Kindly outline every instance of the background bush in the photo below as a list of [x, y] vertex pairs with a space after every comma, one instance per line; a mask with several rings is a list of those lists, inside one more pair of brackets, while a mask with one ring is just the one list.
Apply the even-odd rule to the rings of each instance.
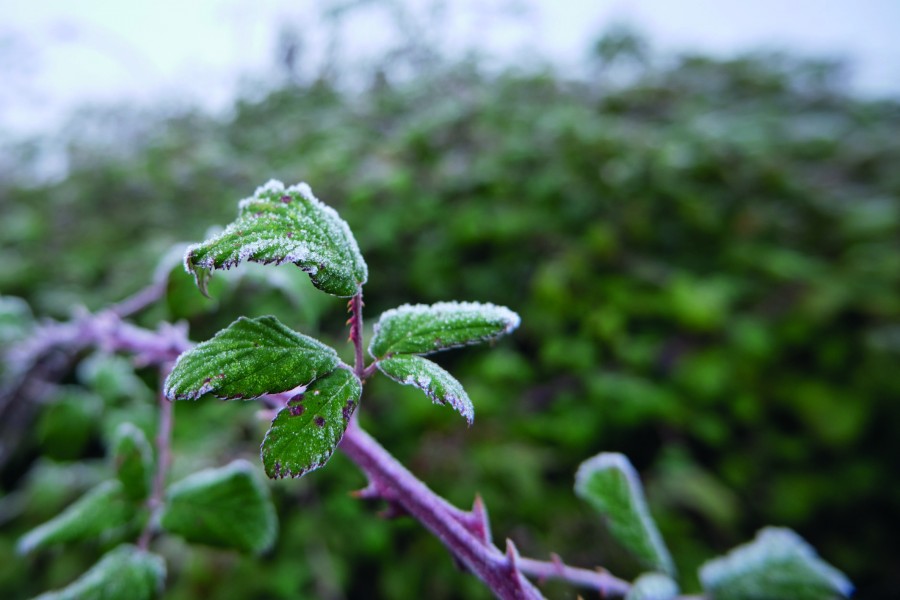
[[[66, 141], [67, 175], [49, 183], [23, 177], [34, 165], [32, 146], [9, 148], [12, 169], [0, 178], [0, 291], [25, 298], [36, 314], [66, 316], [79, 303], [97, 309], [149, 283], [160, 258], [175, 243], [201, 240], [210, 224], [230, 222], [237, 202], [268, 178], [307, 182], [350, 223], [371, 270], [366, 295], [368, 317], [404, 302], [479, 300], [508, 305], [522, 315], [523, 327], [496, 348], [440, 356], [467, 387], [476, 407], [476, 425], [468, 430], [457, 416], [375, 379], [367, 388], [362, 415], [368, 429], [437, 491], [466, 506], [479, 491], [490, 509], [496, 537], [512, 537], [524, 554], [545, 557], [553, 550], [575, 565], [602, 564], [623, 577], [637, 574], [570, 490], [578, 463], [601, 450], [625, 452], [643, 475], [653, 509], [689, 589], [698, 563], [752, 537], [766, 523], [794, 528], [857, 584], [860, 598], [886, 598], [897, 590], [900, 442], [893, 430], [900, 421], [900, 293], [900, 103], [857, 98], [847, 93], [841, 65], [768, 53], [725, 60], [693, 55], [662, 61], [647, 54], [640, 39], [609, 36], [598, 42], [593, 76], [575, 79], [553, 68], [489, 70], [476, 60], [433, 59], [410, 77], [394, 74], [387, 64], [354, 90], [327, 76], [238, 100], [228, 117], [104, 110], [82, 115]], [[300, 480], [273, 483], [283, 528], [275, 552], [258, 560], [168, 543], [170, 598], [488, 597], [477, 581], [455, 569], [442, 547], [412, 521], [382, 521], [346, 492], [365, 483], [348, 460], [336, 456], [330, 467]], [[66, 375], [58, 392], [38, 411], [0, 427], [29, 432], [0, 470], [0, 587], [19, 597], [62, 585], [95, 561], [105, 546], [19, 558], [14, 553], [15, 539], [99, 479], [95, 466], [116, 423], [128, 418], [153, 433], [154, 374], [132, 373], [126, 362], [95, 355]], [[141, 317], [148, 326], [163, 318], [190, 318], [192, 339], [203, 340], [238, 315], [274, 313], [304, 332], [344, 340], [342, 303], [313, 294], [300, 271], [282, 266], [275, 287], [258, 277], [229, 274], [214, 301], [198, 300], [185, 273], [171, 279], [169, 302]], [[252, 404], [205, 402], [177, 406], [174, 475], [241, 456], [254, 458], [265, 427]], [[567, 588], [548, 586], [550, 596], [572, 597]]]

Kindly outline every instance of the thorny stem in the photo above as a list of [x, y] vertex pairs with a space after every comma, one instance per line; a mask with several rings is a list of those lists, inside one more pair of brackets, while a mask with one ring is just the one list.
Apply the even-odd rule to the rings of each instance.
[[[360, 428], [354, 415], [339, 447], [369, 477], [370, 485], [360, 496], [384, 499], [399, 512], [404, 511], [418, 520], [444, 544], [453, 556], [478, 577], [500, 598], [529, 600], [543, 597], [525, 575], [539, 580], [558, 579], [599, 592], [605, 597], [622, 597], [630, 590], [630, 584], [607, 573], [566, 566], [557, 558], [549, 562], [520, 557], [509, 539], [504, 553], [491, 542], [486, 512], [478, 498], [472, 511], [464, 511], [452, 505], [434, 492], [402, 465], [375, 440]], [[142, 309], [158, 289], [149, 288], [118, 305], [119, 309], [84, 316], [72, 323], [56, 323], [43, 327], [36, 348], [97, 346], [107, 351], [133, 353], [137, 362], [143, 365], [159, 365], [163, 375], [168, 373], [176, 357], [191, 346], [182, 327], [163, 326], [155, 332], [121, 321], [121, 315]], [[157, 466], [150, 498], [147, 503], [152, 515], [138, 541], [139, 547], [146, 549], [153, 537], [157, 512], [162, 504], [168, 467], [171, 461], [170, 451], [174, 404], [160, 394], [160, 418], [156, 440]], [[374, 365], [365, 368], [362, 344], [362, 293], [350, 300], [350, 336], [355, 352], [354, 372], [363, 380], [372, 374]], [[278, 394], [261, 398], [272, 407], [281, 406]], [[29, 354], [41, 354], [31, 347]]]
[[[556, 555], [551, 563], [520, 557], [511, 541], [507, 539], [507, 551], [505, 555], [491, 542], [487, 513], [478, 497], [471, 513], [460, 510], [435, 493], [409, 471], [359, 426], [357, 415], [353, 415], [339, 447], [368, 475], [370, 485], [359, 496], [378, 498], [388, 501], [395, 513], [407, 512], [418, 520], [446, 546], [453, 556], [474, 573], [500, 598], [519, 599], [542, 598], [541, 593], [522, 575], [527, 574], [542, 580], [556, 578], [599, 591], [605, 596], [624, 596], [631, 587], [628, 583], [604, 572], [567, 567]], [[362, 331], [362, 289], [350, 301], [350, 338], [355, 350], [355, 372], [362, 381], [371, 375], [375, 367], [374, 363], [366, 369], [364, 362]]]
[[362, 309], [364, 304], [362, 298], [362, 289], [360, 288], [357, 294], [352, 297], [348, 304], [351, 316], [347, 323], [350, 325], [350, 340], [354, 346], [355, 353], [354, 372], [360, 380], [364, 380], [367, 376], [364, 361], [363, 343], [362, 342], [363, 320]]
[[515, 549], [510, 545], [510, 554], [505, 555], [493, 545], [479, 538], [449, 513], [449, 505], [415, 477], [381, 446], [358, 426], [354, 418], [348, 427], [340, 447], [368, 476], [376, 494], [401, 507], [418, 520], [430, 531], [470, 570], [486, 583], [495, 594], [504, 599], [538, 599], [542, 597], [539, 591], [523, 577], [516, 567]]
[[[155, 440], [157, 458], [151, 494], [147, 501], [147, 505], [150, 511], [150, 516], [138, 541], [138, 547], [144, 550], [148, 549], [151, 540], [156, 526], [157, 516], [163, 504], [166, 477], [171, 461], [171, 441], [174, 416], [174, 403], [159, 393], [159, 407], [160, 411], [157, 435]], [[160, 384], [167, 373], [171, 370], [171, 363], [160, 368], [161, 378]]]

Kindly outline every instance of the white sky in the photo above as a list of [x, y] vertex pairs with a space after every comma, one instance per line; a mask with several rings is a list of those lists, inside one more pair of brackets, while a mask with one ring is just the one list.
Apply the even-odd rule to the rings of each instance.
[[[0, 0], [0, 136], [45, 131], [59, 125], [68, 111], [79, 104], [120, 100], [149, 105], [156, 101], [198, 103], [214, 110], [225, 106], [244, 82], [271, 73], [279, 29], [286, 23], [304, 31], [311, 39], [308, 48], [322, 47], [327, 36], [315, 23], [324, 2], [312, 0]], [[532, 52], [572, 66], [584, 57], [592, 38], [611, 24], [626, 22], [647, 33], [655, 49], [698, 49], [727, 54], [762, 47], [792, 49], [806, 54], [849, 57], [856, 66], [854, 84], [863, 93], [900, 95], [900, 0], [607, 0], [445, 0], [445, 40], [452, 45], [477, 44], [502, 56], [520, 56]], [[344, 37], [346, 52], [363, 60], [386, 39], [385, 17], [372, 7], [361, 12]], [[502, 9], [517, 11], [521, 18], [510, 20], [499, 15]], [[433, 4], [422, 0], [406, 0], [407, 5], [419, 7]]]

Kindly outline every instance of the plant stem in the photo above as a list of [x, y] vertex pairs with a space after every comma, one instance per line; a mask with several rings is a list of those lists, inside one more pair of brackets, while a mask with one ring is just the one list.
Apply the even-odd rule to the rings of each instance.
[[[156, 526], [156, 518], [163, 503], [166, 476], [171, 462], [171, 441], [174, 416], [174, 402], [168, 400], [161, 392], [159, 398], [159, 418], [157, 434], [155, 439], [157, 455], [156, 468], [154, 475], [151, 494], [147, 501], [150, 515], [138, 541], [138, 547], [144, 550], [148, 549], [151, 540]], [[170, 370], [173, 365], [169, 364], [160, 369], [161, 375], [161, 381]]]
[[522, 576], [516, 566], [516, 557], [513, 547], [505, 555], [495, 546], [478, 537], [462, 525], [450, 509], [456, 510], [413, 475], [371, 437], [359, 427], [354, 418], [348, 427], [340, 447], [368, 476], [371, 484], [381, 497], [401, 507], [418, 520], [442, 542], [456, 558], [481, 579], [499, 597], [505, 600], [522, 599], [542, 599], [540, 592]]
[[603, 598], [625, 596], [631, 588], [630, 584], [602, 570], [591, 570], [573, 567], [564, 564], [555, 554], [552, 560], [548, 562], [527, 558], [520, 558], [518, 564], [519, 570], [525, 574], [536, 578], [540, 581], [551, 579], [559, 579], [575, 585], [599, 591]]
[[362, 334], [363, 328], [363, 320], [362, 309], [364, 304], [362, 298], [362, 288], [360, 288], [357, 294], [349, 301], [351, 316], [348, 322], [350, 325], [350, 340], [354, 346], [355, 354], [354, 371], [357, 377], [361, 380], [365, 379], [365, 370]]

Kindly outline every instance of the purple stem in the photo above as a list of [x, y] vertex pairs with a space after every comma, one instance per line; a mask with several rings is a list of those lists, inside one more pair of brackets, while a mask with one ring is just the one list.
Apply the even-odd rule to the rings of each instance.
[[363, 308], [362, 289], [360, 288], [357, 294], [350, 299], [349, 304], [349, 308], [351, 316], [348, 322], [350, 326], [350, 340], [354, 346], [355, 353], [354, 372], [360, 380], [364, 380], [366, 376], [365, 371], [364, 356], [362, 339], [363, 323], [362, 306]]
[[[155, 440], [157, 453], [156, 468], [154, 475], [151, 494], [147, 501], [147, 505], [150, 511], [150, 516], [138, 541], [138, 547], [144, 550], [148, 549], [151, 540], [156, 526], [157, 515], [163, 504], [166, 477], [171, 461], [171, 443], [174, 414], [174, 403], [160, 393], [159, 398], [160, 411], [157, 435]], [[160, 369], [161, 381], [171, 369], [172, 364], [166, 364]]]
[[371, 488], [382, 498], [401, 507], [419, 521], [441, 541], [468, 569], [474, 573], [499, 597], [505, 600], [542, 598], [540, 592], [522, 576], [517, 568], [514, 549], [507, 555], [466, 528], [454, 513], [460, 512], [438, 496], [406, 469], [370, 436], [358, 426], [354, 419], [350, 424], [339, 447], [369, 476]]
[[[501, 599], [542, 599], [541, 592], [524, 577], [528, 575], [540, 580], [559, 579], [600, 592], [606, 597], [624, 596], [630, 588], [629, 584], [604, 572], [566, 566], [558, 558], [550, 563], [521, 557], [509, 540], [504, 553], [491, 542], [486, 510], [478, 497], [471, 511], [462, 511], [436, 494], [402, 465], [375, 440], [359, 427], [354, 415], [339, 447], [369, 478], [370, 486], [359, 495], [384, 499], [394, 508], [411, 515], [436, 536], [463, 565], [476, 575]], [[28, 354], [40, 348], [96, 346], [110, 352], [126, 352], [135, 354], [137, 362], [146, 365], [159, 365], [165, 375], [179, 354], [192, 346], [183, 328], [163, 324], [158, 331], [147, 330], [120, 320], [121, 311], [108, 310], [92, 315], [84, 315], [70, 323], [51, 323], [42, 328]], [[157, 466], [148, 506], [153, 513], [160, 507], [164, 493], [166, 473], [171, 460], [170, 447], [174, 404], [160, 395], [160, 421], [156, 440]], [[374, 364], [365, 367], [362, 346], [362, 293], [350, 300], [350, 336], [355, 352], [354, 372], [363, 379], [373, 374]], [[147, 548], [153, 536], [155, 524], [152, 516], [137, 542], [141, 548]], [[142, 305], [153, 294], [149, 291], [139, 294], [141, 301], [127, 302], [129, 310]], [[277, 395], [262, 398], [272, 407], [281, 407], [284, 400]]]

